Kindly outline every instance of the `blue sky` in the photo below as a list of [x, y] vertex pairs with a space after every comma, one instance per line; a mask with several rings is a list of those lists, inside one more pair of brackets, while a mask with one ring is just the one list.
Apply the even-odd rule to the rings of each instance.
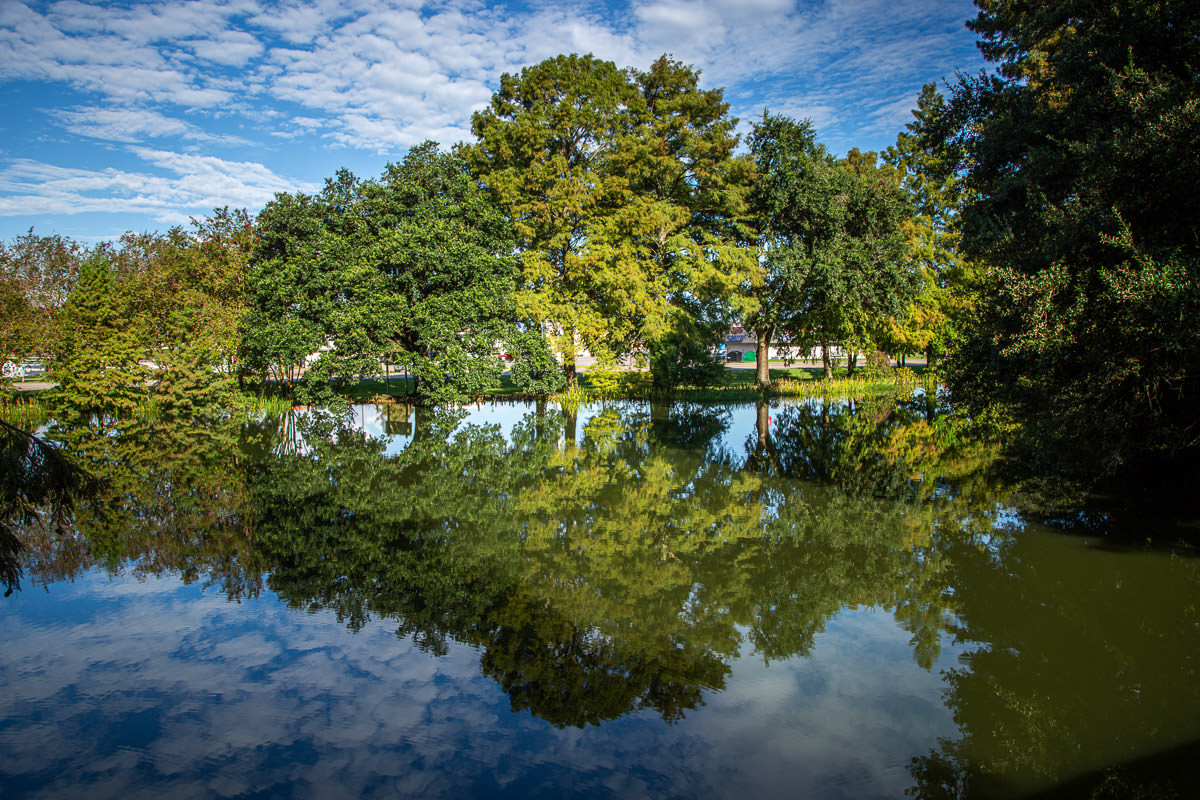
[[30, 228], [89, 241], [117, 236], [127, 230], [162, 230], [225, 205], [257, 211], [279, 191], [313, 191], [340, 166], [369, 178], [427, 137], [447, 144], [470, 139], [469, 114], [487, 102], [501, 75], [563, 52], [589, 52], [623, 66], [645, 67], [662, 52], [700, 68], [705, 87], [723, 87], [733, 114], [746, 122], [764, 109], [814, 120], [821, 139], [835, 152], [886, 147], [907, 122], [920, 86], [984, 66], [965, 23], [976, 12], [969, 0], [613, 0], [605, 2], [481, 2], [477, 0], [152, 0], [141, 2], [0, 0], [0, 239], [9, 240]]

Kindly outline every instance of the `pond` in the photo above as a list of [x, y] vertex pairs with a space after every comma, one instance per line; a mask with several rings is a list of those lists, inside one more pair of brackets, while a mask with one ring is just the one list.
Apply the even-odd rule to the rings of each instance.
[[990, 447], [922, 397], [905, 400], [712, 405], [607, 404], [568, 410], [545, 404], [488, 404], [449, 414], [390, 404], [192, 428], [149, 422], [41, 432], [52, 448], [8, 431], [5, 447], [4, 579], [11, 591], [0, 603], [0, 782], [5, 797], [828, 797], [1006, 797], [1102, 782], [1139, 779], [1165, 755], [1190, 758], [1200, 737], [1200, 565], [1190, 557], [1051, 530], [1020, 510]]

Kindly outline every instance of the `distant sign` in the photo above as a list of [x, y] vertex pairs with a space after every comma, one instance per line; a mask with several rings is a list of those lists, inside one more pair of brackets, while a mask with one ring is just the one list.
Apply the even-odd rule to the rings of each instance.
[[745, 334], [731, 334], [727, 336], [726, 341], [730, 343], [739, 343], [744, 342], [745, 338]]

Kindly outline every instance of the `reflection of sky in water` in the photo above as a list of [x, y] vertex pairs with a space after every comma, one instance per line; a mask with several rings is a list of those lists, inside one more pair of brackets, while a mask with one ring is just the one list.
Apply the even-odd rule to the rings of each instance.
[[[395, 455], [403, 451], [412, 438], [411, 429], [408, 434], [387, 433], [388, 407], [363, 404], [351, 407], [348, 420], [350, 426], [385, 442], [385, 454]], [[495, 425], [510, 444], [512, 429], [524, 418], [532, 413], [530, 403], [474, 403], [461, 408], [466, 414], [460, 424]], [[726, 427], [718, 439], [721, 446], [739, 451], [748, 437], [756, 434], [752, 403], [738, 403], [727, 406], [742, 412], [729, 414], [725, 419]], [[604, 404], [583, 404], [577, 410], [577, 428], [580, 437], [591, 418], [604, 411]], [[772, 417], [785, 407], [796, 405], [819, 406], [819, 401], [811, 399], [794, 401], [771, 400]], [[649, 403], [637, 401], [619, 401], [613, 405], [627, 412], [649, 414]], [[546, 407], [550, 413], [562, 413], [555, 404], [551, 403]], [[395, 406], [392, 411], [398, 418], [404, 416], [400, 406]], [[411, 410], [407, 418], [411, 422], [413, 418]]]
[[479, 673], [477, 651], [456, 644], [441, 659], [425, 655], [378, 620], [354, 635], [329, 612], [310, 614], [284, 608], [271, 596], [234, 604], [173, 579], [108, 578], [93, 571], [74, 583], [18, 593], [0, 604], [0, 619], [8, 641], [0, 656], [0, 780], [6, 797], [228, 796], [317, 797], [425, 796], [800, 797], [898, 797], [909, 784], [908, 761], [954, 731], [949, 712], [942, 708], [940, 670], [953, 664], [957, 651], [949, 645], [929, 673], [914, 665], [908, 638], [888, 613], [868, 608], [845, 610], [818, 635], [811, 657], [767, 664], [750, 655], [735, 662], [727, 686], [673, 727], [649, 710], [596, 727], [558, 730], [524, 712], [514, 715], [501, 688]]
[[[388, 407], [367, 404], [351, 406], [348, 421], [350, 426], [384, 442], [386, 455], [393, 456], [403, 451], [412, 438], [411, 426], [407, 433], [388, 433], [387, 426]], [[461, 408], [466, 413], [459, 427], [466, 424], [497, 426], [507, 442], [511, 443], [511, 431], [522, 419], [532, 413], [530, 404], [522, 402], [500, 403], [474, 403]], [[592, 417], [604, 410], [600, 404], [592, 406], [581, 406], [578, 411], [577, 422], [580, 432]], [[401, 420], [404, 416], [403, 406], [396, 405], [389, 411]], [[560, 413], [557, 406], [548, 403], [548, 412]], [[411, 424], [413, 420], [413, 412], [409, 409], [407, 419]], [[626, 409], [634, 404], [622, 404]]]

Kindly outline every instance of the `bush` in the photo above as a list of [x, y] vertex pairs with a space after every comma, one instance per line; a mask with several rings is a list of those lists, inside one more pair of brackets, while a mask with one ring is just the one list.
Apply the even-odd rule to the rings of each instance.
[[679, 332], [672, 332], [650, 348], [650, 365], [653, 385], [658, 388], [674, 388], [685, 385], [703, 387], [718, 383], [723, 375], [725, 369], [713, 351], [713, 343]]
[[566, 383], [565, 377], [548, 343], [539, 331], [518, 331], [509, 343], [509, 351], [513, 358], [510, 367], [510, 374], [514, 384], [518, 390], [524, 393], [540, 397], [546, 397], [561, 391]]
[[892, 372], [888, 355], [878, 350], [867, 352], [865, 362], [858, 371], [863, 379], [878, 380], [890, 377]]
[[593, 393], [601, 397], [610, 398], [618, 396], [622, 390], [622, 374], [618, 371], [609, 366], [599, 364], [588, 369], [587, 376], [589, 387]]

